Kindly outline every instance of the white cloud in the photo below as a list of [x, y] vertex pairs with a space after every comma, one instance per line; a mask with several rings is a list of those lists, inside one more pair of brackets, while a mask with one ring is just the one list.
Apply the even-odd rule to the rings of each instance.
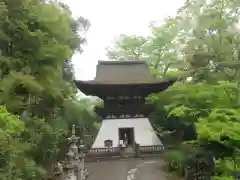
[[157, 0], [100, 0], [102, 1], [94, 0], [63, 0], [61, 1], [69, 5], [75, 17], [76, 16], [83, 16], [89, 19], [91, 23], [91, 27], [87, 35], [88, 44], [85, 48], [84, 53], [80, 54], [82, 55], [77, 54], [73, 56], [73, 62], [75, 67], [76, 77], [77, 79], [86, 80], [93, 79], [95, 75], [95, 70], [98, 60], [103, 60], [107, 59], [105, 53], [105, 48], [111, 44], [115, 37], [121, 34], [131, 34], [144, 35], [149, 33], [148, 25], [151, 21], [164, 19], [166, 16], [173, 15], [179, 7], [183, 4], [184, 0], [167, 0], [163, 1]]

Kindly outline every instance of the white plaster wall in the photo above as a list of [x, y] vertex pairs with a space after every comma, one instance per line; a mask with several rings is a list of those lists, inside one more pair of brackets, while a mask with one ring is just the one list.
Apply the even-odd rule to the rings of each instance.
[[134, 118], [132, 119], [113, 119], [103, 120], [97, 137], [92, 147], [93, 148], [104, 148], [104, 141], [108, 139], [114, 140], [113, 141], [113, 147], [117, 147], [118, 145], [119, 140], [118, 131], [119, 128], [124, 128], [133, 127], [134, 131], [135, 141], [141, 145], [142, 146], [158, 145], [162, 145], [161, 141], [158, 138], [153, 130], [153, 129], [148, 119], [148, 118]]

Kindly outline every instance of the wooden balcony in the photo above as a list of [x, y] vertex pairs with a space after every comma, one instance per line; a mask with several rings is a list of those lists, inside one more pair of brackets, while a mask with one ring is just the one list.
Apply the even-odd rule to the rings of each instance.
[[151, 106], [145, 105], [141, 107], [138, 107], [130, 109], [120, 109], [115, 107], [109, 108], [99, 107], [95, 107], [95, 112], [101, 117], [105, 119], [112, 119], [119, 118], [119, 119], [123, 118], [127, 118], [146, 117], [150, 114], [152, 109]]

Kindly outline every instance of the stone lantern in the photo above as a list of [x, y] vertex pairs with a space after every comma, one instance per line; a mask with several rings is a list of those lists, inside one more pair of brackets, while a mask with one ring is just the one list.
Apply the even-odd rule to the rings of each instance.
[[[72, 132], [71, 137], [68, 138], [69, 144], [69, 149], [67, 154], [66, 152], [66, 159], [62, 164], [60, 163], [57, 164], [56, 169], [58, 172], [55, 172], [57, 180], [83, 180], [87, 179], [88, 175], [88, 172], [84, 165], [84, 159], [86, 152], [86, 147], [83, 141], [84, 140], [80, 140], [80, 144], [78, 148], [77, 143], [80, 138], [76, 136], [75, 127], [75, 125], [73, 125], [72, 128]], [[61, 170], [57, 170], [58, 169], [62, 169]]]

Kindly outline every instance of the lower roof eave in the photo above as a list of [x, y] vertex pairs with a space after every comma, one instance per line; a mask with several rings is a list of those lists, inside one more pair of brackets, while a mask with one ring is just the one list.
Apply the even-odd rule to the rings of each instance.
[[118, 83], [110, 84], [111, 83], [106, 84], [102, 83], [98, 83], [94, 81], [75, 81], [75, 83], [78, 89], [86, 95], [99, 96], [115, 94], [120, 94], [118, 95], [125, 94], [136, 94], [134, 95], [141, 94], [148, 95], [153, 93], [157, 93], [165, 90], [176, 82], [176, 79], [172, 79], [170, 80], [151, 82], [142, 83], [122, 84], [116, 84]]

